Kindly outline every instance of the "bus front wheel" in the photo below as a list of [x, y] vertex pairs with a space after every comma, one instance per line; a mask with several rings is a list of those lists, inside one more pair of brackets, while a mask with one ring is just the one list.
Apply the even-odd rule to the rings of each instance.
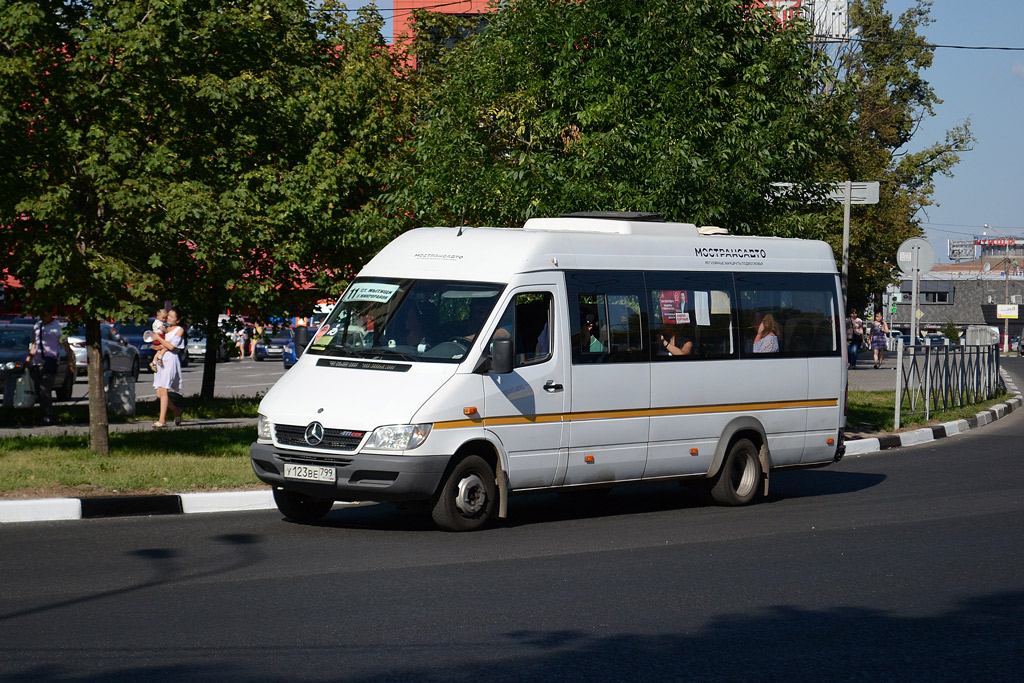
[[432, 506], [431, 516], [436, 525], [443, 530], [456, 532], [475, 530], [487, 523], [493, 512], [496, 501], [496, 492], [495, 475], [493, 470], [480, 456], [470, 455], [459, 460], [444, 483]]
[[744, 505], [754, 501], [761, 489], [762, 469], [756, 446], [749, 439], [740, 439], [731, 446], [719, 471], [711, 482], [711, 497], [719, 505], [733, 506]]
[[273, 493], [274, 501], [280, 512], [288, 519], [296, 522], [308, 524], [317, 522], [330, 511], [334, 504], [333, 500], [316, 498], [303, 494], [274, 488]]

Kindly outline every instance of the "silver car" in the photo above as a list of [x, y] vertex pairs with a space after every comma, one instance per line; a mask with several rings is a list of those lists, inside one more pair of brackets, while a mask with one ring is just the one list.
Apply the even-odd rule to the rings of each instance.
[[[109, 370], [117, 372], [130, 372], [137, 380], [140, 370], [140, 359], [138, 349], [119, 336], [113, 327], [106, 323], [101, 323], [102, 368], [104, 372]], [[83, 375], [87, 373], [88, 363], [85, 326], [77, 328], [74, 334], [69, 335], [67, 340], [76, 355], [76, 374]]]

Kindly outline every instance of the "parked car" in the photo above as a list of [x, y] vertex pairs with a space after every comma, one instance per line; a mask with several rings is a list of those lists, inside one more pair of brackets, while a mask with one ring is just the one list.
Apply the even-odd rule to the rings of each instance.
[[284, 369], [288, 369], [295, 365], [297, 361], [294, 340], [291, 336], [290, 330], [286, 330], [289, 336], [287, 341], [282, 350], [282, 361]]
[[[14, 384], [23, 373], [27, 364], [25, 360], [33, 340], [34, 325], [4, 324], [0, 326], [0, 389], [4, 396], [4, 405], [10, 404], [13, 398]], [[58, 369], [53, 389], [56, 400], [62, 401], [71, 400], [75, 379], [75, 375], [69, 371], [65, 352], [62, 346], [58, 362]]]
[[[190, 358], [200, 363], [204, 362], [207, 348], [207, 337], [200, 328], [192, 328], [188, 331], [187, 352]], [[226, 340], [222, 335], [220, 345], [218, 346], [216, 360], [218, 362], [228, 359], [228, 353], [226, 345]]]
[[[100, 331], [102, 354], [102, 371], [130, 372], [134, 378], [138, 378], [141, 365], [139, 349], [117, 334], [116, 330], [109, 323], [100, 323]], [[71, 335], [67, 339], [75, 354], [77, 374], [82, 375], [87, 374], [88, 368], [88, 363], [85, 326], [81, 326]]]
[[283, 358], [284, 348], [291, 341], [291, 337], [288, 330], [280, 330], [272, 334], [264, 334], [262, 339], [257, 340], [254, 348], [253, 355], [254, 360], [261, 361], [268, 359], [273, 360]]
[[925, 335], [923, 342], [924, 345], [937, 346], [948, 345], [949, 341], [945, 334], [938, 333], [930, 333]]
[[[116, 328], [116, 333], [138, 349], [141, 367], [148, 369], [154, 358], [156, 352], [151, 343], [147, 343], [142, 338], [147, 331], [152, 331], [152, 325], [155, 318], [150, 317], [148, 320], [130, 321], [118, 324]], [[188, 367], [190, 359], [187, 343], [181, 354], [181, 367]]]

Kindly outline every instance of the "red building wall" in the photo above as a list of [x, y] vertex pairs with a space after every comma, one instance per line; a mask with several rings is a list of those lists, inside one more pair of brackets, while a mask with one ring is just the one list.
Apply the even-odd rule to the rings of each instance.
[[393, 0], [393, 30], [392, 43], [397, 44], [403, 35], [407, 36], [412, 34], [414, 29], [411, 25], [411, 14], [413, 10], [426, 9], [434, 12], [450, 14], [472, 14], [490, 11], [491, 0]]

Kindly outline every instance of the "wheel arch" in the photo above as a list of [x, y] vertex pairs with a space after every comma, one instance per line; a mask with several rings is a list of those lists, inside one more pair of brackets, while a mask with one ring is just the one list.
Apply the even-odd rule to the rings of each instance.
[[462, 444], [455, 452], [442, 479], [442, 485], [458, 460], [467, 455], [475, 455], [483, 459], [492, 469], [495, 474], [498, 494], [498, 517], [503, 519], [507, 517], [508, 479], [504, 462], [505, 456], [500, 444], [486, 438], [476, 438]]
[[730, 421], [723, 430], [718, 442], [714, 456], [706, 475], [708, 479], [715, 477], [719, 471], [731, 447], [737, 440], [746, 438], [751, 441], [758, 450], [758, 455], [761, 465], [763, 481], [762, 495], [767, 497], [769, 484], [770, 461], [771, 461], [766, 432], [760, 421], [754, 417], [748, 415], [737, 417]]

